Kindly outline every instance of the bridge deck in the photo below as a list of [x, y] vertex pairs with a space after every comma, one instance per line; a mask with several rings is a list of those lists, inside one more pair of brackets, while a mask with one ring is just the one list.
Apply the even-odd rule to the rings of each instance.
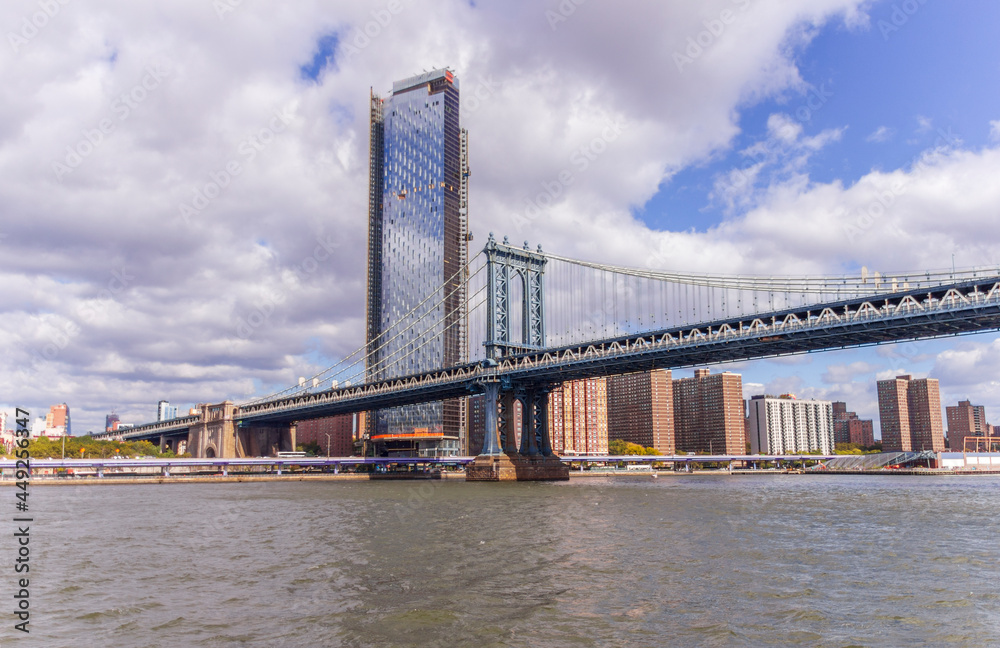
[[240, 408], [239, 417], [246, 422], [289, 421], [463, 396], [481, 391], [481, 383], [488, 380], [542, 384], [662, 368], [667, 369], [701, 366], [729, 361], [744, 360], [964, 334], [1000, 329], [1000, 287], [994, 277], [980, 281], [946, 286], [931, 292], [906, 291], [880, 296], [874, 300], [854, 299], [739, 318], [734, 318], [531, 352], [504, 358], [494, 366], [478, 363], [381, 382], [298, 396]]
[[[920, 288], [726, 319], [522, 353], [494, 361], [480, 362], [377, 382], [298, 395], [239, 407], [234, 415], [241, 424], [274, 424], [466, 396], [483, 391], [483, 383], [493, 381], [506, 385], [553, 385], [572, 380], [654, 369], [672, 369], [895, 342], [967, 334], [1000, 329], [1000, 284], [994, 275], [928, 289]], [[183, 433], [183, 425], [165, 426], [161, 423], [141, 426], [123, 436], [129, 439], [156, 438], [162, 433]]]

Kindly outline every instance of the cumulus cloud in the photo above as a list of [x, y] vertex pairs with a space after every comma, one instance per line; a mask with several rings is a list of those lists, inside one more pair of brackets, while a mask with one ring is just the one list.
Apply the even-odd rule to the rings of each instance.
[[838, 364], [829, 366], [823, 375], [823, 382], [829, 384], [838, 385], [850, 382], [858, 377], [871, 375], [878, 367], [869, 363], [861, 361], [857, 361], [846, 365]]
[[774, 113], [769, 116], [767, 123], [767, 138], [747, 147], [739, 153], [748, 166], [734, 168], [716, 178], [710, 198], [715, 202], [722, 205], [728, 214], [740, 213], [757, 206], [774, 190], [796, 186], [803, 187], [808, 184], [806, 171], [811, 156], [832, 142], [840, 140], [845, 128], [827, 129], [813, 136], [803, 137], [804, 128], [801, 122], [784, 113]]
[[880, 126], [866, 138], [866, 141], [879, 143], [888, 141], [894, 133], [893, 129], [886, 126]]
[[957, 348], [946, 350], [937, 355], [933, 373], [935, 377], [947, 382], [950, 387], [959, 390], [970, 387], [978, 387], [989, 384], [996, 385], [1000, 378], [1000, 339], [989, 342], [963, 342]]

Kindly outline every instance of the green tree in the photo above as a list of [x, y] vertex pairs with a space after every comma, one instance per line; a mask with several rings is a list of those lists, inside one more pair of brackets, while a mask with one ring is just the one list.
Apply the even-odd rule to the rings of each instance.
[[299, 449], [309, 454], [316, 456], [321, 456], [324, 454], [321, 448], [319, 443], [315, 441], [312, 441], [299, 445]]
[[[116, 456], [126, 458], [149, 456], [160, 458], [172, 458], [176, 456], [172, 451], [168, 450], [161, 452], [157, 446], [148, 441], [125, 441], [97, 440], [90, 436], [65, 438], [65, 457], [70, 458], [108, 458]], [[63, 450], [63, 438], [50, 438], [42, 436], [31, 440], [28, 447], [29, 455], [34, 458], [58, 458], [62, 456]], [[185, 456], [191, 456], [185, 452]]]
[[627, 454], [627, 449], [628, 443], [619, 439], [615, 439], [610, 441], [609, 442], [609, 454], [615, 456], [619, 456]]

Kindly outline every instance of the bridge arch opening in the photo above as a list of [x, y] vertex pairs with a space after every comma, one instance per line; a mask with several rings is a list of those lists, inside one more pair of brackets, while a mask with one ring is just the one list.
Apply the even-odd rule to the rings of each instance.
[[517, 270], [511, 276], [509, 287], [509, 297], [508, 304], [510, 309], [509, 326], [509, 343], [513, 345], [518, 346], [526, 344], [524, 315], [525, 293], [525, 279], [523, 271]]
[[214, 448], [210, 446], [206, 449], [206, 458], [216, 458], [216, 452]]

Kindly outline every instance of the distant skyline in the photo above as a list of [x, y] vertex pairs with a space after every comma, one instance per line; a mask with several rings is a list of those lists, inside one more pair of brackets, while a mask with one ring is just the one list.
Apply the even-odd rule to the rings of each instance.
[[[573, 258], [682, 271], [777, 275], [836, 274], [860, 269], [899, 271], [1000, 264], [1000, 182], [1000, 47], [995, 38], [1000, 6], [985, 0], [937, 3], [848, 0], [712, 0], [698, 3], [498, 2], [317, 2], [302, 6], [184, 2], [154, 5], [105, 0], [58, 5], [43, 19], [35, 1], [16, 0], [0, 6], [0, 66], [7, 84], [0, 137], [0, 409], [27, 406], [35, 417], [57, 402], [71, 405], [75, 431], [100, 430], [112, 408], [127, 422], [153, 421], [160, 398], [181, 406], [265, 394], [330, 365], [364, 343], [368, 90], [387, 92], [393, 80], [448, 65], [462, 80], [462, 125], [472, 132], [470, 227], [479, 243], [490, 230]], [[966, 400], [985, 405], [988, 420], [1000, 409], [1000, 338], [984, 335], [718, 366], [744, 375], [744, 395], [793, 392], [802, 398], [846, 401], [860, 417], [878, 421], [875, 381], [903, 374], [940, 379], [942, 404]], [[600, 154], [587, 147], [603, 137]]]

